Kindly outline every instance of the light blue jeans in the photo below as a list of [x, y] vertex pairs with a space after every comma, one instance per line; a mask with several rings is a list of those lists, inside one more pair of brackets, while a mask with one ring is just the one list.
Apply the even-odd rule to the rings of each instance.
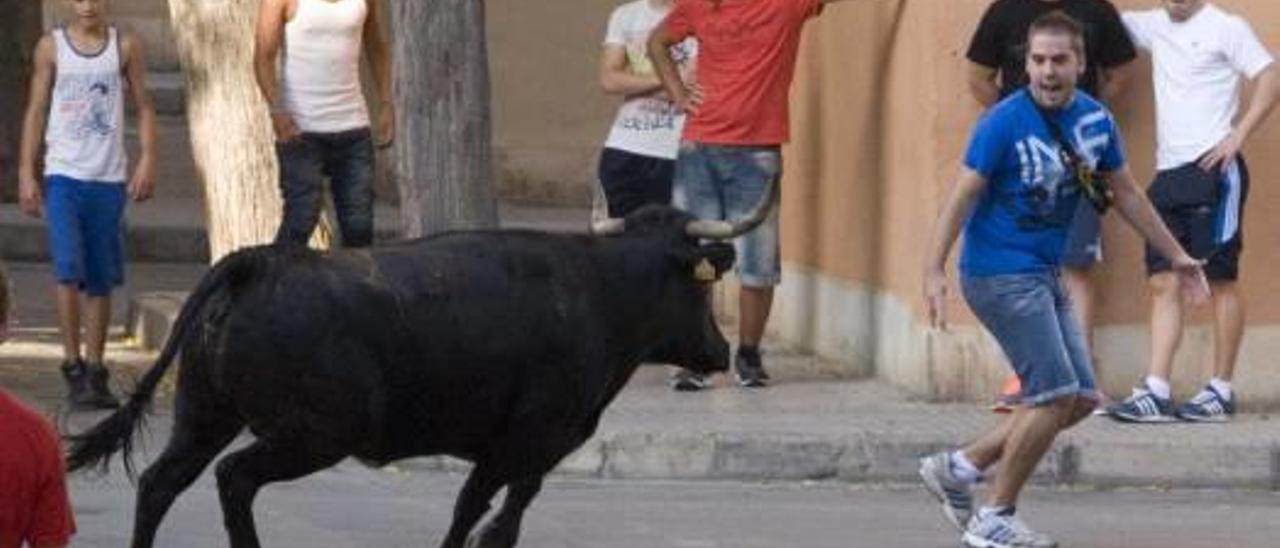
[[966, 301], [983, 325], [995, 338], [1008, 358], [1022, 385], [1023, 403], [1033, 406], [1044, 405], [1065, 396], [1082, 396], [1097, 400], [1096, 384], [1086, 340], [1069, 299], [1063, 288], [1057, 271], [987, 276], [961, 276], [961, 285]]
[[[770, 184], [778, 184], [781, 176], [781, 155], [779, 146], [730, 146], [684, 141], [680, 145], [675, 171], [673, 205], [702, 219], [715, 220], [732, 220], [744, 217], [763, 199]], [[735, 270], [741, 284], [747, 287], [770, 287], [779, 285], [781, 278], [778, 207], [762, 224], [734, 241], [737, 258]]]

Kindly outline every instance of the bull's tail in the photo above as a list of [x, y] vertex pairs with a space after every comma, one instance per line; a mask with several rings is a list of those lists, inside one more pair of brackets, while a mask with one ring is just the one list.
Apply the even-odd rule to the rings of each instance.
[[67, 458], [67, 471], [75, 471], [95, 466], [106, 472], [112, 455], [120, 451], [127, 474], [132, 478], [134, 471], [131, 455], [133, 447], [133, 436], [143, 422], [158, 385], [179, 352], [206, 302], [220, 289], [229, 288], [233, 290], [253, 278], [261, 270], [260, 266], [274, 251], [268, 247], [255, 247], [236, 252], [223, 259], [203, 278], [184, 303], [172, 330], [156, 362], [137, 382], [126, 403], [118, 410], [86, 432], [68, 437], [71, 446]]

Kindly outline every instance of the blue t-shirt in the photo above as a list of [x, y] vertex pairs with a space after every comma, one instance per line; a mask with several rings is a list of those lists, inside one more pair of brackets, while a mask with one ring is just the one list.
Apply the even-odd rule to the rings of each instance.
[[[965, 275], [976, 276], [1038, 272], [1055, 269], [1059, 264], [1066, 242], [1068, 230], [1082, 195], [1078, 182], [1063, 164], [1058, 144], [1028, 91], [1024, 88], [993, 106], [978, 122], [964, 160], [965, 165], [983, 176], [987, 185], [966, 225], [960, 268]], [[1112, 116], [1099, 101], [1077, 89], [1070, 104], [1063, 109], [1043, 111], [1055, 121], [1065, 138], [1071, 141], [1078, 156], [1096, 171], [1105, 172], [1117, 170], [1125, 165], [1122, 139]]]

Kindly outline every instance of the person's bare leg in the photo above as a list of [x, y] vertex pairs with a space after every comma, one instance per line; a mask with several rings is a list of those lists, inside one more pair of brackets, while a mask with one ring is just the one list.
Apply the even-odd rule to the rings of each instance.
[[1152, 305], [1150, 323], [1151, 332], [1148, 374], [1167, 381], [1171, 376], [1174, 356], [1180, 344], [1183, 330], [1183, 314], [1179, 282], [1175, 274], [1170, 272], [1161, 272], [1150, 276], [1149, 285], [1152, 295]]
[[1090, 267], [1069, 267], [1062, 270], [1062, 281], [1070, 299], [1075, 314], [1080, 324], [1081, 330], [1085, 337], [1087, 348], [1092, 352], [1093, 348], [1094, 298]]
[[1213, 372], [1215, 377], [1228, 382], [1232, 381], [1237, 357], [1244, 330], [1245, 308], [1234, 281], [1223, 281], [1212, 284], [1212, 299], [1214, 311], [1214, 357]]
[[87, 362], [97, 364], [103, 363], [106, 339], [110, 321], [111, 304], [110, 295], [105, 296], [85, 296], [85, 358]]
[[1076, 405], [1076, 397], [1064, 397], [1042, 406], [1024, 406], [1015, 411], [1015, 424], [1009, 434], [1004, 448], [1001, 472], [996, 479], [990, 498], [990, 505], [1004, 507], [1015, 506], [1020, 492], [1033, 471], [1049, 449], [1056, 436], [1068, 422]]
[[1003, 454], [1004, 448], [1010, 434], [1024, 415], [1019, 413], [1014, 413], [976, 440], [961, 450], [966, 458], [979, 470], [986, 470], [997, 463]]
[[763, 336], [767, 321], [770, 314], [774, 291], [772, 287], [754, 287], [742, 286], [739, 295], [740, 314], [739, 331], [739, 340], [740, 346], [758, 348]]
[[62, 337], [64, 360], [73, 361], [81, 357], [80, 344], [81, 340], [80, 325], [80, 296], [77, 286], [58, 283], [55, 287], [56, 302], [59, 316], [59, 325]]

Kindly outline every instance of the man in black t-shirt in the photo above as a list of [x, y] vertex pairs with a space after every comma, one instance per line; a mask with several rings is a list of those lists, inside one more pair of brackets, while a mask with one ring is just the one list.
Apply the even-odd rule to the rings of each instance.
[[[968, 82], [972, 94], [985, 108], [1026, 85], [1025, 54], [1027, 32], [1032, 21], [1045, 13], [1060, 10], [1081, 24], [1085, 31], [1085, 70], [1077, 84], [1078, 88], [1105, 102], [1115, 97], [1127, 80], [1125, 70], [1138, 55], [1115, 7], [1109, 0], [995, 0], [984, 14], [966, 52], [970, 63]], [[1102, 260], [1100, 219], [1088, 203], [1082, 200], [1074, 219], [1063, 258], [1063, 283], [1066, 287], [1086, 338], [1092, 348], [1093, 293], [1089, 277], [1090, 269]], [[1015, 377], [1006, 386], [996, 406], [996, 410], [1007, 410], [1009, 402], [1018, 400], [1018, 385]]]

